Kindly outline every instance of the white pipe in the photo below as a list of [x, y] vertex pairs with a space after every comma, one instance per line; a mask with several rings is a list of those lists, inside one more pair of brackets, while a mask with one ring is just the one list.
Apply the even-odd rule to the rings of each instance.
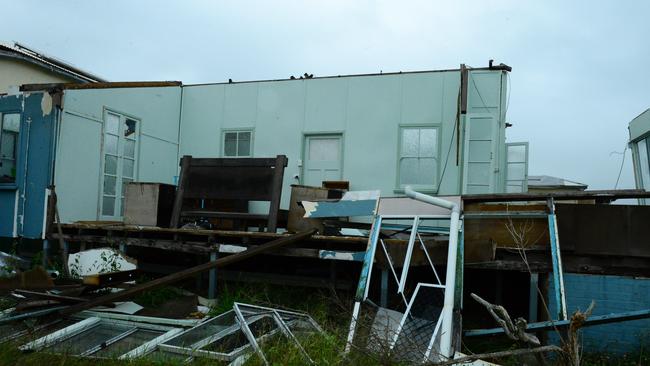
[[454, 351], [452, 347], [453, 325], [453, 314], [456, 274], [456, 267], [458, 244], [458, 236], [460, 217], [460, 208], [458, 204], [442, 199], [416, 192], [408, 185], [405, 189], [406, 195], [413, 199], [451, 210], [450, 230], [448, 252], [446, 278], [445, 287], [444, 304], [442, 312], [442, 323], [440, 347], [440, 354], [450, 360], [454, 356]]

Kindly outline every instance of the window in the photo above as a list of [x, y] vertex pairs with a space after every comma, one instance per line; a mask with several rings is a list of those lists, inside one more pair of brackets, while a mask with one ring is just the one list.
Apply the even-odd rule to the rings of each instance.
[[225, 131], [223, 134], [223, 157], [252, 157], [252, 131]]
[[106, 112], [104, 125], [103, 170], [101, 216], [118, 217], [123, 216], [124, 208], [124, 196], [126, 185], [135, 179], [137, 164], [136, 154], [137, 154], [138, 135], [137, 131], [138, 120], [111, 112]]
[[15, 183], [16, 179], [16, 173], [17, 167], [16, 160], [18, 153], [20, 125], [20, 113], [11, 113], [9, 114], [0, 114], [1, 118], [0, 123], [0, 183]]
[[435, 127], [402, 127], [400, 130], [400, 145], [398, 172], [398, 179], [400, 188], [410, 185], [414, 187], [427, 188], [433, 188], [437, 182], [438, 158], [438, 137], [439, 129]]

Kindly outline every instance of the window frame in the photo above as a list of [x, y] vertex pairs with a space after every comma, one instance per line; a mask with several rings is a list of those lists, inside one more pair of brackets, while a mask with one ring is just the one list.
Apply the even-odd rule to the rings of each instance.
[[16, 175], [13, 181], [0, 181], [0, 189], [16, 189], [19, 184], [21, 173], [21, 151], [23, 136], [23, 116], [20, 110], [7, 110], [5, 111], [0, 111], [0, 149], [2, 144], [2, 138], [4, 127], [4, 116], [6, 115], [17, 114], [19, 117], [19, 128], [15, 142], [14, 149], [14, 160]]
[[[440, 158], [442, 135], [442, 124], [438, 123], [420, 123], [418, 124], [399, 124], [397, 130], [397, 139], [396, 166], [395, 193], [403, 193], [406, 186], [409, 185], [414, 189], [426, 193], [437, 193], [440, 180], [440, 166], [441, 156]], [[436, 144], [434, 158], [436, 165], [434, 180], [431, 184], [424, 185], [422, 184], [401, 184], [401, 170], [400, 165], [402, 158], [402, 139], [403, 131], [407, 129], [432, 129], [436, 130]]]
[[[122, 182], [124, 178], [123, 169], [123, 161], [125, 157], [123, 151], [124, 143], [127, 139], [123, 134], [126, 120], [132, 120], [136, 122], [136, 127], [133, 139], [135, 142], [133, 158], [126, 158], [133, 161], [133, 177], [126, 177], [132, 181], [137, 181], [139, 174], [139, 161], [142, 119], [129, 114], [105, 107], [103, 113], [101, 140], [100, 169], [98, 204], [98, 217], [102, 220], [118, 220], [123, 218], [123, 193]], [[115, 135], [107, 131], [107, 118], [109, 114], [115, 115], [119, 117], [118, 129], [117, 134], [118, 139], [117, 146], [117, 155], [116, 174], [107, 174], [116, 178], [113, 215], [106, 215], [103, 213], [104, 205], [104, 196], [112, 196], [104, 194], [104, 183], [107, 173], [105, 172], [106, 156], [105, 142], [107, 134]]]
[[[220, 153], [221, 158], [249, 158], [254, 157], [254, 128], [226, 128], [221, 130]], [[237, 143], [236, 148], [237, 154], [239, 153], [238, 149], [239, 143], [239, 133], [250, 133], [250, 140], [249, 155], [242, 155], [228, 156], [225, 154], [226, 142], [225, 138], [227, 133], [237, 133]]]

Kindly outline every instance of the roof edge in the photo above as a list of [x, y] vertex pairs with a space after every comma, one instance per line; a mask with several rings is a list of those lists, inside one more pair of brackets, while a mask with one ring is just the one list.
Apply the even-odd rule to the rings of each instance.
[[55, 83], [33, 84], [27, 84], [21, 85], [19, 90], [22, 92], [43, 91], [60, 90], [94, 89], [126, 88], [164, 87], [176, 87], [184, 85], [179, 81], [132, 81], [130, 82], [110, 82], [88, 83]]

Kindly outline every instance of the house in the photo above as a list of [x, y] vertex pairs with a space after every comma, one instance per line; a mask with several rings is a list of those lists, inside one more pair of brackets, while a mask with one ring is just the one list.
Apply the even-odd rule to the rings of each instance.
[[[526, 190], [527, 148], [508, 154], [509, 149], [523, 144], [505, 144], [507, 74], [511, 67], [501, 65], [482, 68], [376, 74], [192, 85], [174, 82], [25, 85], [21, 96], [0, 98], [0, 109], [16, 147], [0, 187], [0, 236], [42, 237], [47, 187], [55, 184], [60, 216], [63, 223], [83, 220], [121, 220], [124, 185], [132, 180], [176, 184], [179, 159], [185, 155], [200, 157], [267, 157], [282, 154], [290, 159], [285, 172], [281, 208], [288, 208], [290, 184], [321, 185], [322, 180], [347, 180], [353, 190], [380, 189], [383, 196], [401, 195], [406, 184], [429, 194], [495, 193]], [[517, 156], [512, 162], [505, 161], [509, 155]]]
[[[636, 187], [640, 189], [650, 190], [650, 109], [647, 109], [631, 121], [628, 128], [630, 137], [629, 144], [632, 154]], [[640, 203], [647, 204], [648, 200], [641, 198]]]
[[47, 55], [19, 43], [7, 44], [0, 43], [0, 95], [5, 94], [12, 94], [18, 91], [18, 87], [23, 84], [44, 83], [81, 83], [102, 82], [107, 81], [99, 77], [55, 58]]
[[539, 193], [548, 192], [562, 192], [583, 191], [587, 189], [589, 185], [561, 178], [545, 175], [540, 175], [536, 176], [528, 176], [528, 192], [535, 192]]

